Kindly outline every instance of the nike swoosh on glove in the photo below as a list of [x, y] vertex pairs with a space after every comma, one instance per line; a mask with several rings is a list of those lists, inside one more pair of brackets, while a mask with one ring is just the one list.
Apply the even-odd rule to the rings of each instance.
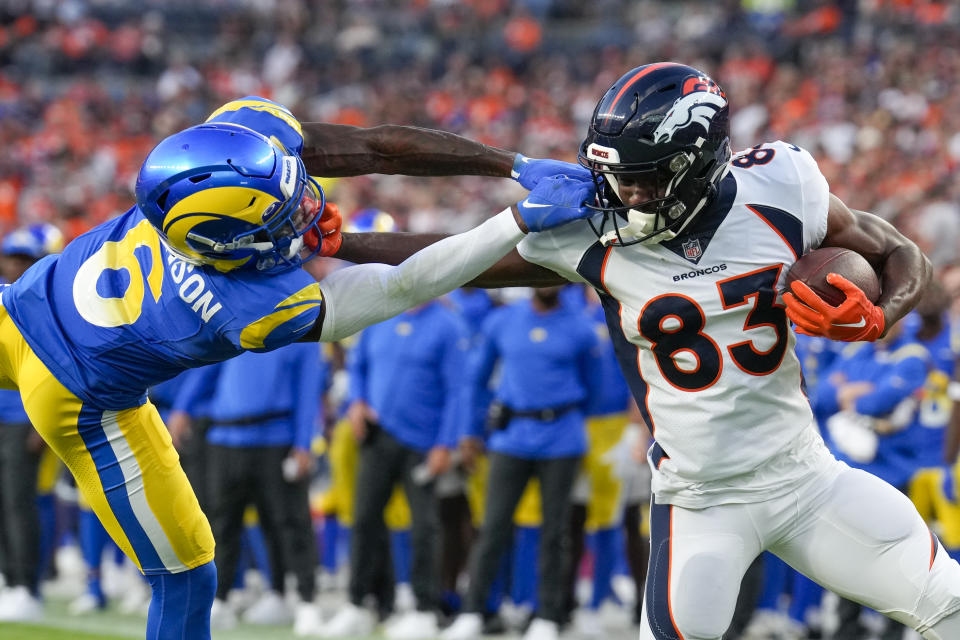
[[332, 256], [337, 253], [342, 243], [341, 227], [342, 225], [342, 217], [336, 204], [328, 201], [325, 204], [323, 212], [317, 224], [319, 228], [322, 239], [322, 245], [319, 255], [326, 257]]
[[834, 307], [826, 302], [806, 284], [800, 281], [791, 282], [791, 292], [784, 293], [783, 298], [786, 308], [786, 314], [796, 326], [796, 332], [806, 335], [824, 337], [840, 341], [874, 341], [883, 333], [885, 326], [885, 319], [882, 309], [871, 302], [860, 288], [839, 274], [831, 273], [827, 275], [827, 282], [845, 293], [846, 299], [838, 306]]
[[593, 182], [593, 174], [587, 169], [577, 164], [549, 159], [540, 159], [528, 158], [518, 153], [515, 158], [511, 176], [525, 188], [532, 191], [539, 183], [544, 178], [556, 175], [563, 175], [583, 181]]
[[588, 218], [596, 212], [583, 206], [584, 202], [593, 199], [595, 194], [595, 184], [560, 175], [555, 175], [543, 178], [524, 200], [516, 204], [518, 211], [530, 233], [554, 228], [578, 219]]

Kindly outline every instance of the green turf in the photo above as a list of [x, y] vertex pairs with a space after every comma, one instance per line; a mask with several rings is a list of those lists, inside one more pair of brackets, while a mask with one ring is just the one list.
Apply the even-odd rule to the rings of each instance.
[[102, 632], [92, 633], [82, 632], [31, 625], [9, 624], [0, 624], [0, 639], [5, 640], [116, 640], [129, 638], [129, 636], [106, 635]]
[[[141, 639], [145, 636], [146, 616], [122, 614], [112, 609], [99, 613], [82, 616], [73, 616], [67, 613], [67, 602], [55, 599], [47, 599], [44, 619], [39, 623], [33, 623], [28, 625], [0, 624], [0, 640], [118, 640]], [[295, 638], [290, 627], [262, 627], [241, 625], [232, 631], [213, 631], [213, 640], [291, 640]]]

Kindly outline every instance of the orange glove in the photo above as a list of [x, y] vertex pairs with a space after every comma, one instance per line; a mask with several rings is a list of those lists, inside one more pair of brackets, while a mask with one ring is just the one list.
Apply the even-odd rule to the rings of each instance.
[[826, 302], [806, 284], [800, 281], [791, 282], [792, 293], [788, 292], [783, 295], [787, 315], [796, 326], [796, 332], [806, 335], [824, 337], [840, 341], [874, 341], [884, 332], [885, 320], [882, 309], [871, 302], [865, 295], [861, 289], [845, 278], [834, 272], [827, 275], [827, 282], [845, 293], [846, 299], [838, 306], [834, 307]]
[[319, 255], [326, 257], [333, 256], [340, 249], [342, 242], [341, 228], [342, 224], [342, 218], [338, 206], [334, 203], [328, 201], [325, 204], [323, 212], [320, 219], [317, 224], [320, 230], [322, 238], [322, 247]]

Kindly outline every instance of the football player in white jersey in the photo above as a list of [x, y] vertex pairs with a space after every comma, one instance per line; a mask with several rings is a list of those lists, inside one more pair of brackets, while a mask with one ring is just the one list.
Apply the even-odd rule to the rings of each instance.
[[[601, 296], [623, 369], [655, 441], [648, 455], [653, 471], [651, 554], [640, 640], [709, 640], [721, 638], [730, 622], [743, 573], [757, 555], [767, 549], [826, 587], [916, 629], [926, 640], [960, 639], [960, 565], [952, 561], [905, 496], [877, 478], [837, 461], [822, 443], [807, 402], [788, 318], [803, 332], [846, 341], [875, 340], [914, 306], [930, 277], [931, 267], [918, 248], [879, 217], [852, 210], [832, 194], [810, 153], [780, 140], [730, 155], [727, 98], [718, 85], [697, 69], [671, 62], [640, 66], [621, 77], [599, 101], [580, 152], [580, 163], [593, 172], [599, 190], [595, 218], [525, 238], [513, 253], [472, 283], [479, 286], [548, 285], [563, 279], [591, 284]], [[821, 246], [847, 247], [866, 257], [880, 274], [883, 293], [875, 305], [845, 278], [829, 277], [848, 297], [838, 308], [829, 305], [801, 283], [781, 297], [787, 271], [800, 256]], [[354, 261], [399, 260], [436, 236], [346, 236], [339, 257]]]

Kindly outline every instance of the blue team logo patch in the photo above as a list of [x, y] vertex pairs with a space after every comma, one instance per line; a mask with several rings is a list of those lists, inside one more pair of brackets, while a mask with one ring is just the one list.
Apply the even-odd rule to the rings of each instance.
[[699, 239], [692, 239], [683, 242], [682, 247], [684, 257], [689, 260], [694, 261], [698, 260], [702, 254], [702, 251]]

